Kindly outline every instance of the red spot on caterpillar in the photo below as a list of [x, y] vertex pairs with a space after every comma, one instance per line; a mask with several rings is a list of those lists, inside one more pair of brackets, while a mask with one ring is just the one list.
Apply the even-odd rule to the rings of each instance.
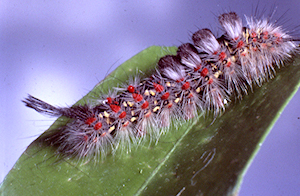
[[176, 80], [177, 83], [184, 81], [184, 78], [180, 78], [182, 79]]
[[98, 130], [102, 128], [102, 124], [103, 123], [99, 122], [95, 124], [94, 127], [95, 130]]
[[268, 39], [269, 38], [268, 33], [269, 35], [268, 31], [264, 31], [266, 32], [263, 32], [263, 39]]
[[277, 37], [281, 37], [281, 34], [279, 33], [274, 33], [274, 36]]
[[143, 109], [147, 109], [149, 107], [149, 103], [150, 102], [146, 101], [142, 104], [141, 108]]
[[170, 94], [171, 93], [167, 92], [161, 96], [162, 101], [163, 100], [167, 100], [169, 98]]
[[127, 127], [129, 125], [129, 121], [126, 121], [123, 125], [123, 127]]
[[196, 68], [194, 68], [194, 72], [199, 71], [197, 70], [201, 69], [202, 65], [201, 67], [201, 63], [199, 66], [198, 64]]
[[150, 117], [151, 113], [151, 111], [148, 111], [145, 115], [146, 118]]
[[208, 84], [212, 84], [213, 83], [213, 79], [211, 77], [208, 81]]
[[112, 102], [112, 98], [110, 97], [108, 97], [106, 98], [108, 103], [111, 104]]
[[277, 37], [276, 39], [276, 43], [279, 44], [282, 42], [282, 37]]
[[222, 62], [226, 57], [226, 53], [225, 52], [221, 52], [219, 55], [219, 58]]
[[137, 102], [139, 102], [143, 100], [143, 96], [142, 95], [137, 93], [133, 93], [132, 95], [133, 99]]
[[135, 91], [135, 87], [134, 87], [131, 85], [129, 85], [127, 89], [129, 91], [127, 92], [133, 93]]
[[232, 61], [228, 61], [226, 65], [226, 67], [230, 67], [232, 63], [230, 62]]
[[116, 113], [120, 111], [119, 110], [122, 108], [120, 106], [116, 105], [110, 105], [111, 110]]
[[257, 42], [257, 38], [253, 38], [252, 40], [253, 42]]
[[126, 112], [124, 110], [119, 116], [120, 119], [122, 119], [126, 117]]
[[182, 90], [186, 90], [190, 88], [190, 83], [189, 82], [185, 82], [182, 86], [182, 88], [181, 86]]
[[250, 36], [251, 38], [255, 38], [257, 36], [256, 32], [251, 32]]
[[201, 76], [204, 77], [206, 77], [208, 73], [208, 69], [206, 68], [204, 68], [201, 72]]
[[164, 88], [162, 85], [155, 83], [153, 83], [154, 88], [157, 92], [161, 92], [165, 89]]
[[240, 48], [244, 47], [244, 42], [242, 40], [238, 42], [237, 47], [238, 48]]
[[167, 106], [167, 108], [171, 108], [173, 105], [173, 103], [171, 101]]
[[95, 117], [91, 117], [91, 118], [86, 119], [85, 124], [91, 125], [95, 120], [96, 122], [96, 118]]

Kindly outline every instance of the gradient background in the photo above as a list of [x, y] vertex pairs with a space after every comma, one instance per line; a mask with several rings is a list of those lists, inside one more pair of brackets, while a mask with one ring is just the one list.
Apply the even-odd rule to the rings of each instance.
[[[152, 45], [171, 46], [180, 44], [191, 40], [190, 35], [200, 28], [208, 27], [217, 35], [221, 35], [222, 31], [217, 23], [217, 16], [225, 11], [235, 11], [243, 18], [243, 14], [251, 15], [258, 1], [227, 0], [195, 1], [106, 1], [72, 1], [0, 0], [0, 77], [1, 81], [0, 110], [0, 180], [1, 182], [21, 154], [32, 141], [49, 127], [55, 119], [46, 117], [32, 110], [25, 107], [21, 101], [29, 93], [51, 104], [63, 106], [73, 104], [92, 89], [96, 83], [103, 79], [106, 74], [140, 51]], [[300, 120], [299, 91], [285, 110], [266, 140], [246, 175], [240, 192], [240, 196], [257, 195], [300, 195], [300, 134], [299, 130]], [[300, 12], [300, 0], [277, 1], [269, 0], [260, 0], [259, 5], [260, 11], [266, 9], [265, 15], [268, 16], [274, 6], [278, 7], [274, 19], [281, 18], [280, 22], [290, 31], [299, 24]]]

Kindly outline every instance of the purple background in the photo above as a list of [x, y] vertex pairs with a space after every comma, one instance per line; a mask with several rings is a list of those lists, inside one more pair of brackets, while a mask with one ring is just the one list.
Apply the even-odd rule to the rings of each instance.
[[[52, 104], [61, 106], [73, 104], [92, 89], [96, 83], [104, 78], [106, 74], [140, 51], [152, 45], [171, 46], [190, 41], [190, 35], [198, 29], [208, 27], [218, 36], [222, 33], [215, 17], [226, 11], [236, 11], [241, 17], [252, 14], [257, 2], [236, 0], [230, 1], [213, 0], [209, 1], [120, 1], [69, 1], [1, 0], [0, 5], [0, 76], [1, 82], [0, 109], [0, 183], [21, 154], [32, 141], [52, 124], [55, 119], [47, 117], [25, 107], [21, 101], [29, 93]], [[266, 140], [246, 175], [240, 192], [240, 196], [257, 195], [300, 195], [300, 172], [299, 168], [300, 158], [300, 141], [299, 124], [300, 108], [299, 103], [300, 93], [298, 92], [285, 110]], [[267, 9], [266, 16], [274, 5], [279, 6], [274, 18], [280, 18], [285, 11], [284, 19], [280, 21], [290, 31], [299, 24], [300, 12], [300, 0], [272, 1], [260, 0], [259, 6], [260, 10]]]

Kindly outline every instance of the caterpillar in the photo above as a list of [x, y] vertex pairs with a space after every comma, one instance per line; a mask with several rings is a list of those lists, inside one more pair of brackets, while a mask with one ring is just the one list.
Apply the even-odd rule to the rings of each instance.
[[44, 141], [57, 148], [57, 153], [64, 156], [76, 157], [80, 159], [104, 157], [120, 148], [128, 152], [132, 145], [140, 144], [146, 137], [158, 142], [160, 136], [166, 132], [171, 124], [175, 124], [181, 120], [188, 120], [197, 115], [211, 113], [217, 118], [226, 109], [226, 105], [230, 100], [242, 98], [255, 85], [260, 86], [269, 79], [275, 76], [275, 68], [280, 66], [281, 62], [291, 57], [291, 55], [298, 52], [297, 39], [289, 35], [280, 27], [270, 22], [266, 19], [258, 20], [252, 17], [246, 17], [247, 25], [243, 26], [241, 18], [234, 11], [220, 15], [218, 19], [225, 32], [219, 39], [208, 29], [200, 29], [192, 35], [192, 43], [186, 43], [179, 46], [176, 55], [167, 55], [158, 60], [156, 69], [150, 77], [144, 78], [135, 77], [126, 84], [113, 90], [107, 95], [100, 95], [97, 100], [85, 105], [77, 105], [70, 107], [56, 107], [30, 95], [23, 101], [25, 105], [41, 113], [56, 117], [64, 116], [72, 120], [67, 125], [61, 128], [54, 134], [47, 137]]

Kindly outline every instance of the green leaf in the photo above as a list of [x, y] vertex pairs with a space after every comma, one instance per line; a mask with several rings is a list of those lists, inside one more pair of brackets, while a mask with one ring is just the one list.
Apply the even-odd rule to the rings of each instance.
[[[117, 152], [115, 156], [110, 155], [97, 163], [91, 161], [85, 164], [80, 164], [74, 159], [61, 159], [56, 157], [54, 148], [40, 144], [39, 138], [31, 144], [18, 160], [1, 185], [1, 195], [177, 195], [237, 195], [242, 178], [264, 139], [269, 132], [285, 106], [297, 90], [299, 85], [300, 72], [299, 59], [294, 59], [294, 61], [286, 65], [278, 71], [277, 76], [259, 88], [255, 88], [241, 101], [233, 101], [222, 116], [216, 118], [199, 116], [192, 121], [182, 122], [180, 128], [172, 127], [170, 131], [161, 137], [157, 144], [147, 142], [127, 154]], [[153, 46], [141, 52], [120, 66], [81, 100], [77, 103], [82, 103], [100, 93], [107, 93], [109, 89], [126, 81], [131, 76], [136, 75], [137, 69], [142, 71], [146, 74], [155, 68], [156, 63], [161, 56], [176, 53], [177, 47], [162, 48], [157, 46]], [[50, 128], [50, 130], [67, 123], [67, 119], [59, 118]]]

